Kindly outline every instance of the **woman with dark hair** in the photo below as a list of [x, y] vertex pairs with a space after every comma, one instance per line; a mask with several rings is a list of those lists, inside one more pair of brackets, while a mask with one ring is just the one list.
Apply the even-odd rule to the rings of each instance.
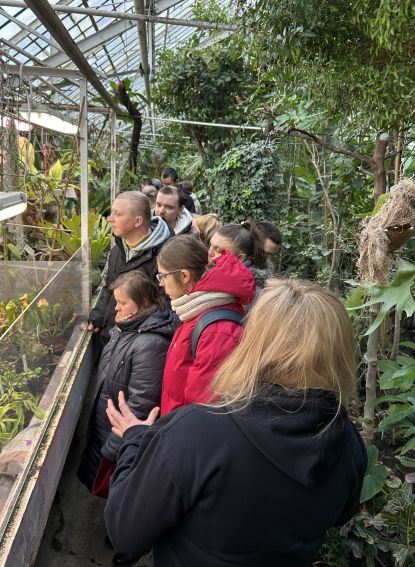
[[250, 314], [242, 340], [217, 373], [211, 386], [216, 403], [182, 408], [153, 423], [157, 412], [153, 411], [145, 421], [137, 421], [120, 398], [120, 412], [109, 402], [108, 414], [116, 433], [124, 437], [104, 516], [108, 532], [117, 549], [138, 557], [152, 547], [154, 567], [232, 567], [311, 567], [315, 554], [323, 542], [326, 529], [346, 523], [357, 512], [366, 465], [365, 448], [343, 405], [354, 390], [356, 375], [355, 344], [350, 320], [343, 305], [330, 291], [310, 282], [270, 279]]
[[110, 474], [114, 468], [118, 450], [121, 444], [121, 439], [111, 432], [111, 425], [106, 414], [107, 403], [110, 398], [117, 405], [118, 395], [122, 390], [132, 413], [141, 419], [155, 406], [160, 404], [162, 379], [167, 351], [178, 322], [177, 317], [165, 307], [165, 303], [157, 284], [140, 272], [129, 272], [120, 276], [111, 286], [116, 302], [116, 324], [110, 332], [110, 341], [104, 348], [99, 364], [97, 390], [89, 425], [87, 442], [78, 472], [79, 479], [94, 493], [101, 496], [106, 496]]
[[258, 290], [262, 289], [266, 281], [271, 275], [271, 271], [267, 264], [267, 258], [260, 236], [253, 223], [247, 222], [240, 224], [227, 224], [217, 230], [212, 236], [209, 251], [209, 260], [213, 261], [220, 255], [223, 250], [227, 250], [233, 253], [244, 265], [250, 269], [255, 278], [256, 285]]
[[[214, 262], [213, 268], [207, 270], [208, 258], [207, 248], [193, 236], [181, 235], [166, 243], [161, 250], [157, 259], [159, 273], [157, 277], [166, 294], [171, 298], [171, 305], [181, 322], [177, 329], [168, 352], [164, 374], [161, 405], [161, 416], [181, 406], [204, 401], [210, 398], [210, 382], [215, 372], [222, 362], [238, 344], [242, 333], [241, 320], [244, 313], [243, 305], [247, 305], [252, 301], [255, 291], [255, 283], [251, 272], [238, 261], [236, 257], [228, 252], [223, 252]], [[217, 317], [201, 329], [199, 339], [192, 353], [192, 341], [197, 331], [196, 326], [206, 313], [216, 310]]]

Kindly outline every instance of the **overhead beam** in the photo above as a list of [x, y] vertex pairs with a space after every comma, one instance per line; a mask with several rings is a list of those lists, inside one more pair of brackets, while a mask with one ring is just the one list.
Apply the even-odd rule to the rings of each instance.
[[14, 65], [2, 64], [0, 67], [0, 72], [25, 76], [58, 77], [78, 80], [83, 77], [81, 71], [70, 69], [61, 69], [45, 67], [25, 65]]
[[[129, 12], [124, 12], [69, 6], [47, 5], [53, 11], [57, 12], [82, 14], [108, 18], [152, 22], [164, 24], [172, 26], [173, 25], [213, 30], [230, 31], [238, 31], [241, 27], [234, 25], [173, 18], [167, 18], [159, 16], [145, 15], [137, 14]], [[30, 5], [43, 4], [46, 0], [40, 0], [37, 2], [33, 0], [29, 0], [25, 3], [20, 0], [2, 0], [2, 6], [6, 6], [22, 8], [26, 8]]]
[[[57, 93], [58, 95], [67, 100], [72, 104], [76, 104], [76, 101], [71, 98], [57, 88], [52, 83], [48, 82], [42, 77], [40, 77], [40, 81], [50, 89]], [[10, 59], [15, 63], [20, 66], [20, 61], [16, 58], [6, 51], [0, 49], [0, 53], [1, 53]], [[13, 48], [11, 49], [16, 49], [16, 47], [5, 39], [0, 40], [0, 44], [4, 44]]]
[[181, 2], [183, 0], [156, 0], [155, 5], [155, 9], [157, 14], [159, 14], [173, 7]]
[[[14, 43], [18, 43], [26, 37], [26, 35], [23, 29], [16, 34], [10, 38]], [[27, 23], [30, 28], [33, 29], [37, 28], [40, 24], [40, 21], [35, 18], [33, 19]], [[70, 4], [73, 0], [58, 0], [57, 3], [59, 5], [66, 5]], [[1, 5], [3, 6], [7, 5], [2, 2], [1, 1]], [[28, 9], [26, 5], [25, 7], [26, 11]]]
[[75, 64], [84, 76], [108, 105], [116, 111], [118, 107], [113, 101], [107, 90], [101, 82], [81, 51], [74, 41], [54, 10], [47, 0], [26, 0], [26, 4], [39, 19]]
[[[85, 54], [128, 31], [136, 25], [132, 20], [120, 20], [107, 26], [99, 31], [78, 42], [77, 43], [78, 48]], [[44, 59], [45, 64], [54, 67], [59, 67], [70, 61], [71, 59], [66, 53], [63, 52], [52, 55]]]
[[[137, 21], [137, 28], [140, 48], [141, 60], [141, 66], [142, 68], [149, 116], [152, 116], [151, 91], [150, 82], [150, 69], [148, 57], [148, 48], [147, 37], [146, 22], [142, 21]], [[145, 15], [145, 9], [144, 0], [134, 0], [134, 6], [136, 14]]]
[[[2, 43], [12, 49], [25, 56], [25, 57], [41, 66], [47, 67], [44, 62], [44, 60], [41, 60], [29, 52], [16, 45], [10, 41], [3, 38], [0, 40], [0, 44]], [[60, 90], [56, 88], [51, 85], [48, 85], [54, 90], [62, 97], [72, 101], [69, 97]], [[70, 82], [76, 85], [78, 89], [79, 85], [69, 78]], [[16, 61], [17, 65], [21, 65], [21, 61]], [[73, 101], [74, 105], [77, 102]], [[45, 71], [45, 77], [47, 74]], [[11, 56], [8, 54], [9, 58]]]
[[[18, 26], [39, 39], [57, 49], [60, 49], [59, 45], [52, 39], [47, 37], [43, 34], [37, 31], [28, 25], [13, 16], [7, 12], [0, 6], [0, 14], [17, 25]], [[4, 5], [2, 1], [2, 6]], [[28, 7], [24, 6], [26, 8]]]

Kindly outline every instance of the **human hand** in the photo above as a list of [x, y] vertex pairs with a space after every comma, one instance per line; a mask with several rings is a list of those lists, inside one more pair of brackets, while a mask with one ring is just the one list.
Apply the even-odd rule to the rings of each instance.
[[146, 420], [139, 420], [131, 411], [126, 403], [124, 394], [121, 390], [118, 397], [120, 412], [116, 409], [111, 399], [109, 399], [106, 411], [109, 420], [112, 426], [112, 431], [121, 438], [127, 429], [135, 425], [144, 425], [149, 426], [154, 423], [161, 409], [158, 407], [153, 408], [149, 414]]
[[99, 332], [101, 329], [90, 322], [87, 327], [89, 332], [95, 333]]

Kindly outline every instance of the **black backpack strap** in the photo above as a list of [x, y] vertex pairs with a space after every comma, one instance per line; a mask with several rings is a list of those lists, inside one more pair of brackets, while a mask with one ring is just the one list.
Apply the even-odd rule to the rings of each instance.
[[243, 315], [231, 309], [223, 308], [217, 308], [209, 311], [202, 315], [193, 329], [191, 337], [191, 347], [192, 359], [195, 360], [198, 343], [202, 332], [211, 324], [216, 321], [225, 320], [233, 321], [239, 324], [242, 324]]

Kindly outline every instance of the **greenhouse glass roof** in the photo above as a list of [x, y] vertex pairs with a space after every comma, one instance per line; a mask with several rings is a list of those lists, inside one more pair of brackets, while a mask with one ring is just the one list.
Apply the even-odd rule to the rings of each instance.
[[[137, 0], [88, 0], [59, 0], [55, 2], [44, 2], [52, 7], [76, 45], [83, 54], [107, 92], [111, 90], [108, 81], [121, 79], [127, 77], [132, 80], [135, 91], [144, 92], [144, 80], [142, 72], [142, 57], [137, 26], [138, 21], [127, 17], [135, 14], [134, 6]], [[38, 19], [34, 12], [21, 1], [3, 0], [0, 5], [0, 63], [18, 65], [30, 65], [70, 69], [77, 69], [73, 61], [49, 26]], [[157, 70], [156, 52], [168, 48], [177, 48], [196, 31], [197, 27], [160, 22], [145, 22], [150, 79], [154, 77]], [[77, 104], [79, 97], [79, 87], [70, 81], [54, 79], [46, 84], [44, 80], [35, 79], [32, 83], [35, 93], [41, 93], [43, 99], [56, 104]], [[193, 20], [193, 0], [146, 0], [144, 15], [170, 19]], [[90, 83], [88, 92], [95, 94], [93, 87]], [[228, 5], [228, 0], [221, 0], [221, 4]], [[222, 33], [227, 34], [231, 31], [225, 29]], [[42, 4], [45, 0], [39, 1], [34, 4]], [[113, 17], [116, 11], [120, 17]], [[73, 11], [66, 14], [65, 9]]]

